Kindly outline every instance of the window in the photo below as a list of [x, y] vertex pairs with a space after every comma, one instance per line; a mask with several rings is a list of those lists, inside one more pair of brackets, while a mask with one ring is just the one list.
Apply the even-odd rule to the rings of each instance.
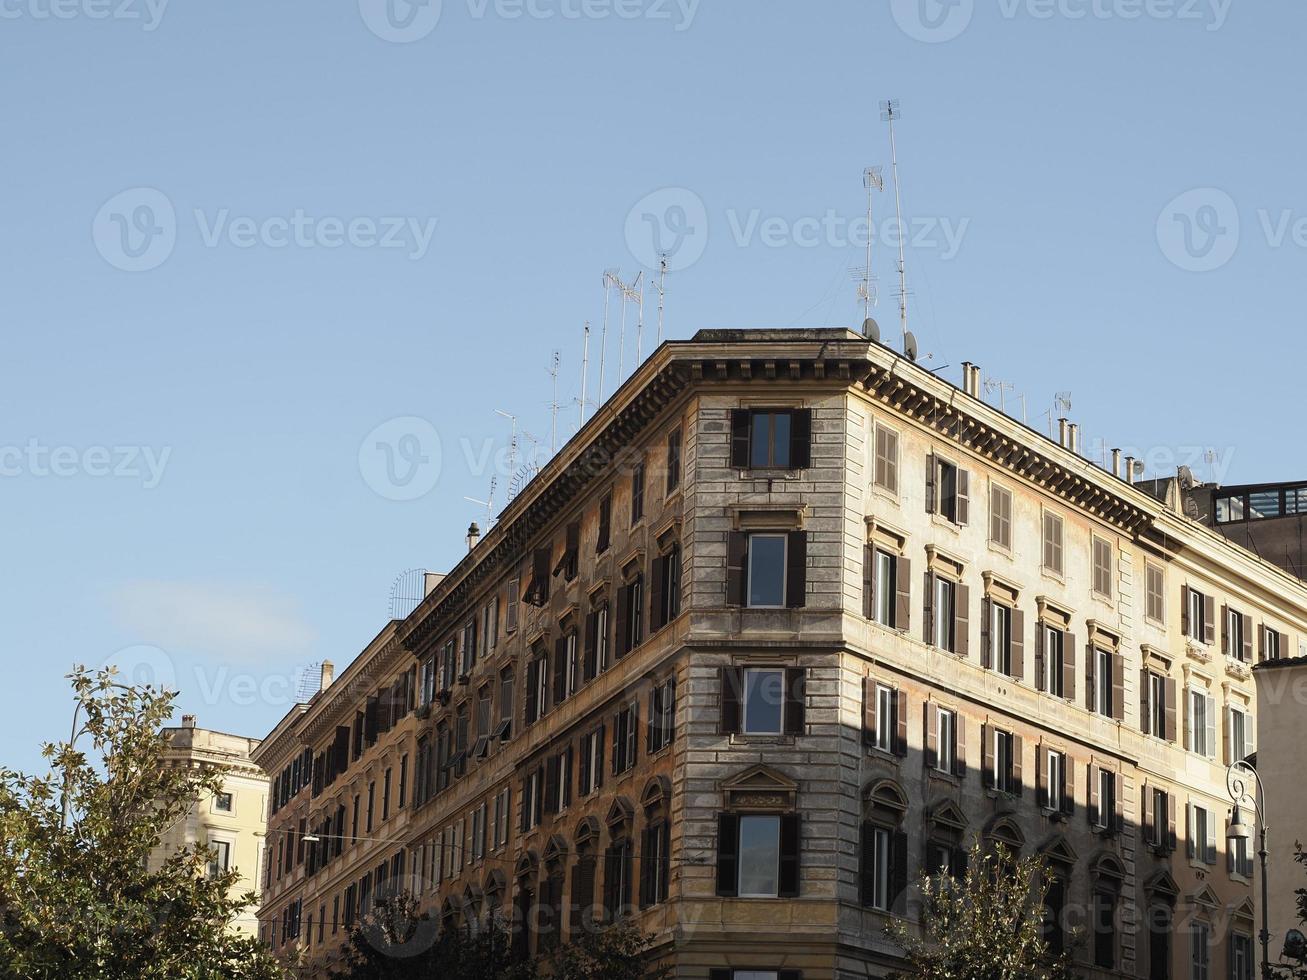
[[1066, 766], [1066, 757], [1060, 753], [1055, 751], [1047, 751], [1046, 756], [1045, 779], [1045, 806], [1050, 810], [1061, 812], [1063, 808], [1063, 791], [1065, 786]]
[[731, 465], [736, 468], [802, 469], [809, 465], [811, 437], [811, 410], [743, 409], [732, 412], [732, 434]]
[[1014, 659], [1014, 618], [1020, 626], [1021, 618], [1008, 606], [992, 601], [987, 603], [989, 614], [987, 649], [985, 652], [988, 658], [987, 666], [1006, 676], [1019, 676]]
[[679, 543], [673, 543], [666, 554], [659, 555], [653, 559], [651, 579], [653, 590], [650, 606], [651, 630], [657, 631], [677, 617], [680, 611], [681, 587], [681, 551]]
[[497, 645], [498, 637], [498, 622], [499, 598], [496, 594], [483, 609], [483, 626], [482, 633], [484, 649], [487, 654], [493, 651]]
[[1213, 600], [1194, 588], [1185, 587], [1185, 615], [1184, 632], [1190, 638], [1200, 643], [1209, 643], [1213, 640], [1214, 626], [1209, 615], [1214, 606]]
[[1250, 650], [1252, 638], [1245, 630], [1246, 624], [1250, 629], [1251, 623], [1243, 615], [1236, 610], [1227, 606], [1224, 610], [1225, 616], [1223, 639], [1223, 652], [1227, 655], [1246, 661], [1250, 659]]
[[1253, 874], [1253, 867], [1248, 838], [1239, 838], [1229, 842], [1228, 860], [1230, 872], [1251, 879]]
[[1148, 562], [1146, 569], [1146, 618], [1158, 624], [1163, 624], [1165, 620], [1164, 574], [1161, 566]]
[[613, 738], [612, 770], [615, 776], [635, 767], [638, 755], [638, 745], [639, 711], [637, 702], [632, 701], [622, 706], [614, 717]]
[[632, 471], [631, 482], [631, 513], [630, 522], [632, 527], [644, 518], [644, 501], [646, 478], [646, 464], [642, 461], [635, 465]]
[[928, 468], [926, 493], [927, 511], [936, 514], [957, 525], [969, 524], [969, 473], [953, 463], [932, 455], [928, 461]]
[[1173, 815], [1173, 801], [1169, 792], [1156, 786], [1146, 790], [1145, 834], [1146, 843], [1151, 847], [1162, 850], [1170, 850], [1173, 846], [1170, 823]]
[[1097, 806], [1092, 809], [1093, 826], [1101, 830], [1113, 830], [1117, 811], [1117, 791], [1118, 773], [1099, 766], [1094, 777], [1097, 781]]
[[890, 628], [896, 628], [896, 613], [898, 589], [897, 575], [898, 561], [897, 557], [881, 549], [874, 549], [874, 620], [881, 625]]
[[492, 837], [494, 850], [498, 850], [507, 844], [511, 812], [511, 797], [509, 787], [503, 787], [495, 797], [493, 833]]
[[1116, 966], [1116, 899], [1113, 893], [1097, 889], [1093, 894], [1091, 911], [1094, 935], [1093, 941], [1094, 963], [1097, 967], [1110, 970]]
[[1043, 515], [1043, 568], [1059, 576], [1064, 574], [1064, 545], [1063, 541], [1064, 529], [1063, 519], [1058, 515], [1046, 511]]
[[669, 433], [667, 439], [666, 468], [666, 492], [670, 494], [679, 487], [681, 474], [681, 460], [682, 430], [678, 427]]
[[953, 774], [956, 760], [957, 728], [957, 716], [955, 712], [947, 709], [938, 709], [935, 714], [935, 736], [936, 748], [935, 769], [941, 772]]
[[1144, 674], [1143, 693], [1145, 700], [1142, 706], [1141, 718], [1143, 732], [1161, 738], [1170, 738], [1174, 736], [1169, 732], [1168, 717], [1168, 707], [1169, 703], [1167, 678], [1157, 672], [1145, 670]]
[[777, 897], [779, 893], [780, 850], [779, 845], [781, 817], [775, 816], [750, 816], [739, 817], [739, 866], [738, 893], [739, 897]]
[[1012, 492], [996, 483], [990, 483], [990, 543], [1004, 549], [1011, 550], [1012, 546]]
[[897, 730], [896, 717], [897, 695], [893, 689], [884, 685], [876, 685], [874, 690], [875, 704], [875, 725], [871, 733], [871, 743], [873, 748], [892, 753]]
[[1066, 667], [1065, 632], [1052, 626], [1045, 625], [1041, 627], [1043, 638], [1043, 667], [1042, 688], [1046, 693], [1059, 697], [1067, 697], [1065, 686]]
[[398, 809], [404, 809], [406, 802], [408, 759], [408, 755], [406, 754], [401, 756], [397, 803]]
[[373, 781], [368, 784], [368, 795], [366, 817], [366, 832], [370, 833], [374, 830], [373, 823], [373, 819], [375, 799], [376, 783]]
[[757, 669], [752, 668], [744, 670], [743, 708], [743, 731], [748, 734], [780, 734], [782, 729], [784, 698], [785, 674], [782, 669]]
[[506, 739], [510, 736], [511, 732], [514, 709], [515, 685], [514, 672], [510, 669], [502, 672], [500, 676], [499, 693], [499, 722], [495, 734], [502, 739]]
[[383, 822], [389, 819], [390, 815], [391, 786], [392, 780], [392, 769], [388, 768], [384, 771], [383, 778], [382, 807], [382, 814], [381, 818]]
[[422, 662], [419, 675], [419, 706], [424, 707], [430, 704], [435, 699], [436, 683], [436, 659], [433, 655]]
[[1281, 634], [1270, 627], [1262, 626], [1262, 656], [1263, 660], [1272, 659], [1279, 659], [1281, 655]]
[[650, 753], [658, 752], [672, 743], [674, 734], [675, 714], [675, 695], [676, 687], [674, 678], [653, 687], [650, 698], [650, 724], [648, 749]]
[[1189, 807], [1189, 835], [1187, 851], [1190, 858], [1209, 865], [1216, 864], [1216, 831], [1215, 812], [1205, 807], [1191, 803]]
[[462, 632], [462, 654], [460, 674], [464, 676], [470, 675], [476, 661], [477, 649], [477, 620], [474, 616], [465, 623]]
[[1000, 792], [1015, 795], [1020, 789], [1015, 777], [1015, 764], [1017, 756], [1017, 741], [1013, 734], [999, 730], [993, 730], [993, 788]]
[[867, 838], [863, 846], [867, 849], [868, 875], [864, 904], [877, 910], [888, 911], [890, 907], [891, 873], [891, 854], [892, 834], [890, 830], [882, 827], [872, 826], [867, 829]]
[[619, 659], [643, 642], [643, 618], [644, 612], [643, 589], [644, 582], [643, 575], [637, 574], [632, 580], [621, 587], [618, 593], [617, 628], [617, 644], [616, 655]]
[[208, 871], [210, 877], [216, 877], [227, 872], [230, 868], [231, 844], [225, 841], [212, 841], [207, 845], [212, 853], [209, 862]]
[[579, 785], [579, 795], [586, 796], [602, 788], [605, 757], [605, 730], [602, 725], [583, 736], [580, 741]]
[[508, 584], [508, 598], [505, 615], [505, 628], [507, 632], [513, 632], [517, 629], [518, 623], [519, 602], [522, 591], [520, 577], [513, 577]]
[[1231, 980], [1253, 980], [1254, 974], [1253, 942], [1251, 936], [1236, 933], [1231, 938]]
[[231, 813], [234, 805], [232, 792], [219, 791], [215, 794], [213, 802], [213, 809], [218, 812]]
[[605, 603], [597, 608], [594, 613], [596, 626], [595, 643], [597, 672], [601, 673], [607, 670], [609, 663], [609, 606]]
[[1228, 765], [1246, 758], [1251, 754], [1252, 749], [1250, 741], [1250, 728], [1246, 711], [1240, 708], [1232, 706], [1228, 709], [1227, 730], [1228, 743], [1226, 763]]
[[1171, 958], [1173, 911], [1169, 905], [1158, 903], [1152, 905], [1148, 911], [1148, 930], [1149, 934], [1148, 955], [1148, 980], [1172, 980]]
[[530, 725], [546, 714], [548, 707], [549, 679], [547, 657], [543, 652], [538, 652], [528, 665], [527, 669], [526, 716], [526, 725]]
[[542, 769], [537, 768], [528, 774], [523, 781], [522, 806], [522, 832], [530, 831], [539, 824], [543, 807], [542, 790]]
[[1209, 757], [1215, 757], [1215, 721], [1212, 698], [1200, 689], [1190, 689], [1188, 693], [1188, 716], [1187, 720], [1188, 748], [1190, 752]]
[[609, 549], [611, 540], [611, 522], [612, 496], [610, 492], [602, 498], [599, 505], [596, 554], [602, 554]]
[[875, 430], [874, 485], [883, 489], [894, 495], [898, 494], [899, 480], [898, 476], [899, 464], [899, 436], [897, 432], [877, 423]]
[[786, 588], [786, 553], [787, 535], [756, 533], [748, 536], [748, 565], [747, 569], [748, 599], [747, 605], [756, 608], [779, 608], [785, 606]]
[[1092, 540], [1092, 587], [1095, 594], [1101, 597], [1110, 599], [1112, 595], [1112, 545], [1108, 540], [1095, 536]]
[[1196, 922], [1191, 925], [1191, 980], [1210, 980], [1210, 946], [1211, 942], [1210, 929], [1206, 923]]
[[670, 872], [670, 823], [660, 811], [651, 819], [643, 833], [643, 844], [640, 859], [641, 864], [640, 885], [640, 906], [644, 908], [667, 901]]
[[1110, 650], [1094, 647], [1091, 652], [1094, 662], [1093, 710], [1098, 714], [1108, 717], [1114, 717], [1113, 705], [1114, 687], [1114, 679], [1116, 671], [1116, 659]]
[[934, 576], [934, 616], [933, 637], [935, 645], [940, 649], [950, 652], [958, 652], [957, 619], [957, 583], [940, 576]]

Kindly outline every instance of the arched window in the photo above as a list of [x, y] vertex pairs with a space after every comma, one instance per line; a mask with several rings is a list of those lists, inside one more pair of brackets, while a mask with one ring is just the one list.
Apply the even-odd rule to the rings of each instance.
[[946, 798], [930, 808], [926, 827], [927, 837], [925, 861], [926, 873], [931, 876], [946, 874], [958, 879], [965, 877], [968, 863], [968, 852], [964, 840], [967, 828], [966, 816], [956, 802]]
[[535, 930], [534, 912], [536, 903], [538, 860], [534, 852], [529, 851], [519, 859], [515, 870], [516, 888], [515, 910], [513, 918], [514, 954], [517, 959], [524, 960], [530, 957], [535, 947], [533, 937]]
[[[1044, 891], [1042, 926], [1043, 937], [1053, 955], [1059, 955], [1065, 950], [1068, 931], [1068, 912], [1067, 905], [1070, 892], [1070, 882], [1077, 858], [1075, 853], [1062, 835], [1056, 835], [1040, 848], [1040, 855], [1043, 859]], [[1020, 833], [1013, 825], [1007, 833]]]
[[595, 909], [595, 891], [600, 831], [599, 823], [594, 818], [587, 818], [579, 825], [574, 838], [574, 861], [571, 881], [570, 904], [571, 913], [569, 927], [570, 935], [574, 939], [584, 932], [589, 931], [602, 919], [602, 914]]
[[542, 877], [536, 927], [538, 946], [541, 951], [552, 951], [560, 945], [563, 926], [563, 897], [565, 882], [565, 869], [567, 857], [567, 846], [562, 837], [556, 836], [550, 838], [544, 850], [544, 873]]
[[483, 895], [481, 889], [474, 885], [468, 885], [463, 894], [463, 906], [462, 911], [463, 921], [469, 933], [474, 935], [480, 931], [482, 923], [483, 909]]
[[449, 934], [458, 929], [459, 925], [459, 911], [458, 907], [452, 898], [447, 898], [443, 904], [441, 914], [441, 924], [442, 932]]
[[1116, 920], [1122, 885], [1125, 878], [1125, 869], [1119, 860], [1110, 853], [1096, 859], [1091, 870], [1091, 922], [1093, 962], [1098, 967], [1109, 970], [1115, 969], [1118, 956], [1117, 924]]
[[670, 784], [666, 777], [656, 777], [647, 783], [640, 799], [645, 818], [645, 828], [642, 834], [640, 862], [640, 905], [642, 909], [667, 901], [669, 893], [671, 829], [670, 814]]
[[891, 780], [882, 780], [868, 787], [864, 795], [860, 856], [860, 899], [863, 907], [883, 912], [904, 911], [907, 887], [907, 837], [901, 825], [908, 806], [907, 797], [900, 787]]
[[625, 798], [619, 797], [613, 803], [608, 813], [607, 822], [610, 842], [605, 854], [603, 889], [603, 913], [606, 924], [615, 922], [630, 914], [632, 901], [633, 831], [633, 807]]
[[486, 875], [484, 886], [484, 904], [487, 923], [492, 927], [503, 928], [507, 925], [504, 920], [503, 905], [506, 883], [503, 872], [497, 869]]

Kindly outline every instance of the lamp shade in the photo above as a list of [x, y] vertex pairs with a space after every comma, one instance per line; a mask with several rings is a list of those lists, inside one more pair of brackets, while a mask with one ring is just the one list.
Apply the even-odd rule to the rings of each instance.
[[1227, 828], [1226, 838], [1231, 841], [1240, 840], [1249, 840], [1252, 836], [1252, 828], [1243, 818], [1242, 808], [1236, 804], [1231, 820]]

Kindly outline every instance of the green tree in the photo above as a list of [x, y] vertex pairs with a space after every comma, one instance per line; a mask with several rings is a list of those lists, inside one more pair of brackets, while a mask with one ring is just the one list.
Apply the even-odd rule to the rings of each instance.
[[651, 964], [649, 952], [653, 937], [641, 932], [631, 923], [623, 922], [607, 928], [585, 932], [560, 948], [550, 957], [551, 965], [550, 975], [556, 980], [663, 980], [670, 975], [669, 969]]
[[[1307, 980], [1307, 963], [1278, 963], [1272, 962], [1269, 969], [1272, 976], [1285, 980]], [[1307, 931], [1307, 888], [1300, 888], [1295, 891], [1297, 908], [1300, 924]], [[1301, 843], [1296, 843], [1295, 861], [1307, 868], [1307, 853], [1303, 849]], [[1276, 950], [1272, 945], [1271, 958], [1275, 958]]]
[[0, 767], [0, 977], [49, 980], [281, 980], [283, 972], [258, 941], [228, 929], [234, 919], [253, 904], [255, 895], [230, 896], [237, 874], [208, 874], [209, 851], [190, 847], [174, 853], [152, 871], [146, 860], [167, 830], [184, 818], [203, 793], [212, 793], [220, 785], [221, 773], [163, 765], [167, 740], [160, 730], [172, 714], [173, 693], [117, 685], [110, 670], [92, 674], [79, 666], [69, 677], [83, 724], [78, 733], [90, 747], [90, 755], [65, 742], [42, 747], [51, 771], [37, 777]]
[[921, 894], [920, 935], [909, 925], [896, 920], [886, 930], [891, 939], [903, 949], [907, 968], [895, 976], [901, 980], [1064, 980], [1071, 977], [1069, 952], [1054, 956], [1043, 936], [1043, 903], [1046, 888], [1035, 884], [1043, 880], [1041, 863], [1034, 859], [1013, 859], [1001, 846], [991, 853], [976, 845], [971, 851], [966, 874], [959, 879], [946, 875], [922, 876], [920, 883]]

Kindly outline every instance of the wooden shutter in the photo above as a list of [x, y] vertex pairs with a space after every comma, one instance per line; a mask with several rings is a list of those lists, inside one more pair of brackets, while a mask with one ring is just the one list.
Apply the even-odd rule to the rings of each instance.
[[925, 508], [928, 513], [934, 514], [937, 509], [937, 485], [936, 480], [937, 468], [936, 459], [933, 453], [926, 457]]
[[1041, 691], [1047, 689], [1046, 678], [1046, 654], [1047, 628], [1042, 622], [1037, 625], [1037, 630], [1035, 654], [1035, 670], [1034, 683], [1037, 689]]
[[1163, 737], [1174, 743], [1177, 737], [1177, 686], [1174, 679], [1167, 677], [1165, 681], [1165, 720], [1166, 730]]
[[741, 705], [744, 677], [743, 668], [723, 667], [720, 671], [721, 698], [720, 727], [721, 734], [735, 734], [741, 732]]
[[1122, 772], [1118, 771], [1114, 775], [1115, 790], [1114, 795], [1114, 811], [1111, 825], [1114, 832], [1121, 833], [1124, 829], [1124, 777]]
[[1097, 768], [1091, 763], [1087, 768], [1088, 780], [1088, 797], [1089, 801], [1088, 814], [1088, 821], [1091, 826], [1097, 826], [1099, 822], [1100, 810], [1100, 783]]
[[666, 621], [664, 614], [664, 578], [667, 559], [660, 554], [652, 559], [650, 567], [650, 595], [649, 618], [651, 634], [662, 628]]
[[1114, 653], [1110, 659], [1112, 671], [1112, 702], [1111, 709], [1113, 720], [1124, 721], [1124, 702], [1125, 698], [1124, 677], [1124, 657], [1119, 653]]
[[616, 600], [614, 659], [619, 659], [630, 651], [629, 636], [630, 604], [630, 588], [621, 585], [617, 590]]
[[864, 559], [862, 580], [863, 586], [863, 612], [864, 618], [871, 620], [875, 618], [875, 562], [876, 554], [873, 546], [867, 544], [864, 548]]
[[906, 911], [908, 879], [907, 872], [907, 837], [905, 831], [897, 830], [891, 836], [890, 849], [891, 867], [889, 895], [891, 910], [902, 916]]
[[1229, 607], [1225, 605], [1221, 605], [1221, 612], [1220, 629], [1221, 643], [1222, 654], [1231, 655], [1230, 644], [1231, 638], [1229, 634]]
[[797, 814], [785, 814], [780, 817], [780, 842], [779, 897], [798, 897], [800, 889], [801, 817]]
[[1037, 805], [1042, 808], [1047, 808], [1049, 803], [1049, 788], [1047, 778], [1047, 759], [1048, 749], [1041, 743], [1036, 746], [1036, 762], [1037, 770], [1036, 775]]
[[969, 471], [958, 468], [956, 475], [957, 484], [956, 499], [956, 510], [957, 522], [960, 526], [969, 524], [970, 501], [969, 484]]
[[954, 615], [955, 653], [961, 657], [967, 657], [969, 653], [969, 587], [958, 582], [955, 591]]
[[938, 765], [938, 741], [936, 720], [938, 713], [938, 707], [932, 702], [928, 701], [923, 704], [924, 712], [925, 746], [925, 765], [928, 770], [933, 770]]
[[1086, 665], [1085, 669], [1086, 683], [1086, 698], [1085, 702], [1086, 708], [1092, 712], [1095, 706], [1095, 689], [1097, 685], [1097, 659], [1095, 649], [1091, 643], [1086, 646]]
[[806, 594], [807, 533], [803, 531], [788, 532], [787, 556], [786, 605], [790, 608], [801, 608], [805, 606]]
[[1189, 598], [1190, 590], [1187, 585], [1183, 585], [1181, 592], [1182, 603], [1181, 616], [1181, 630], [1183, 635], [1187, 636], [1191, 636], [1191, 625], [1189, 621], [1189, 617], [1190, 603]]
[[894, 625], [897, 630], [906, 631], [910, 628], [911, 610], [911, 597], [910, 593], [911, 575], [911, 560], [901, 556], [896, 559], [896, 574], [897, 590], [895, 620]]
[[545, 767], [544, 790], [544, 811], [551, 813], [557, 813], [559, 809], [560, 793], [560, 784], [561, 756], [556, 755], [547, 760]]
[[1075, 765], [1069, 756], [1064, 756], [1062, 769], [1064, 781], [1062, 803], [1062, 813], [1069, 815], [1073, 814], [1075, 810]]
[[1150, 703], [1151, 679], [1152, 675], [1148, 669], [1141, 669], [1139, 683], [1139, 700], [1140, 730], [1144, 735], [1153, 734], [1151, 730]]
[[1151, 845], [1155, 842], [1160, 842], [1162, 838], [1157, 824], [1158, 816], [1155, 811], [1153, 787], [1145, 784], [1141, 790], [1141, 807], [1143, 836], [1145, 845]]
[[571, 919], [569, 940], [576, 941], [589, 925], [591, 907], [594, 897], [595, 873], [595, 860], [587, 855], [581, 857], [573, 867], [571, 887]]
[[1248, 615], [1242, 615], [1242, 650], [1239, 652], [1242, 660], [1247, 663], [1253, 662], [1253, 624], [1252, 617]]
[[731, 413], [731, 468], [747, 469], [749, 465], [750, 434], [752, 413], [746, 409], [734, 409]]
[[935, 578], [932, 572], [927, 571], [924, 576], [923, 628], [923, 640], [928, 646], [934, 644], [934, 624], [933, 607], [935, 584]]
[[553, 704], [557, 706], [566, 700], [567, 692], [566, 688], [567, 678], [567, 638], [563, 636], [555, 640], [553, 671]]
[[990, 628], [993, 616], [992, 609], [992, 600], [983, 597], [981, 607], [981, 664], [984, 669], [991, 669], [994, 661], [993, 654], [993, 640]]
[[654, 861], [655, 841], [658, 831], [658, 827], [646, 827], [641, 836], [641, 844], [639, 880], [639, 908], [644, 909], [654, 904], [653, 887], [654, 879]]
[[718, 817], [718, 894], [730, 898], [740, 892], [740, 879], [737, 872], [740, 865], [740, 819], [734, 813], [720, 813]]
[[605, 740], [606, 736], [606, 726], [601, 724], [597, 733], [598, 747], [596, 751], [596, 761], [593, 774], [594, 785], [596, 789], [603, 787], [604, 771], [604, 763], [606, 752]]
[[1177, 841], [1176, 818], [1176, 798], [1174, 792], [1167, 791], [1167, 830], [1166, 845], [1169, 850], [1173, 852], [1176, 847]]
[[725, 968], [714, 968], [709, 970], [709, 980], [732, 980], [733, 976], [733, 970]]
[[863, 740], [864, 744], [869, 746], [874, 743], [876, 728], [876, 716], [877, 708], [875, 692], [876, 684], [872, 677], [862, 677], [862, 692]]
[[987, 788], [994, 788], [995, 781], [994, 736], [992, 726], [983, 723], [981, 728], [982, 748], [982, 777], [983, 785]]
[[1186, 803], [1186, 856], [1191, 859], [1199, 856], [1199, 849], [1196, 845], [1195, 836], [1196, 822], [1194, 812], [1194, 808], [1192, 803]]
[[876, 826], [864, 821], [861, 825], [859, 863], [860, 902], [865, 908], [874, 906], [876, 874], [874, 857]]
[[727, 534], [727, 604], [733, 606], [744, 606], [746, 601], [746, 566], [748, 542], [745, 532], [733, 531]]
[[1206, 745], [1208, 757], [1214, 757], [1216, 749], [1216, 721], [1215, 700], [1211, 697], [1207, 695], [1206, 730]]
[[584, 631], [583, 665], [582, 675], [583, 681], [587, 682], [595, 678], [598, 672], [597, 653], [598, 613], [593, 610], [587, 613]]
[[895, 721], [894, 754], [903, 757], [907, 756], [908, 748], [907, 732], [908, 724], [908, 709], [906, 692], [901, 689], [895, 692]]
[[1204, 619], [1203, 628], [1204, 642], [1210, 645], [1215, 641], [1215, 599], [1211, 596], [1207, 594], [1204, 598], [1204, 607], [1203, 611]]
[[592, 733], [580, 739], [581, 750], [578, 769], [579, 785], [583, 791], [588, 793], [590, 789], [591, 769], [591, 764], [593, 748], [593, 741], [596, 736]]
[[1025, 616], [1023, 611], [1015, 608], [1011, 610], [1010, 629], [1011, 657], [1012, 677], [1019, 681], [1024, 680]]
[[1063, 696], [1068, 700], [1074, 700], [1076, 684], [1076, 645], [1074, 637], [1070, 632], [1064, 632], [1062, 636], [1063, 650]]
[[808, 468], [811, 464], [812, 409], [799, 409], [791, 411], [790, 446], [790, 465], [792, 469], [801, 469]]
[[787, 668], [785, 672], [785, 700], [783, 708], [783, 732], [788, 735], [802, 735], [806, 733], [806, 670], [802, 668]]
[[954, 712], [955, 723], [954, 727], [955, 737], [954, 768], [954, 776], [965, 777], [967, 769], [967, 760], [966, 725], [965, 716], [960, 712]]
[[1021, 796], [1023, 791], [1024, 740], [1020, 736], [1012, 735], [1012, 790], [1014, 796]]
[[525, 705], [525, 721], [528, 726], [534, 723], [538, 716], [538, 704], [536, 694], [539, 682], [539, 673], [541, 662], [538, 658], [533, 658], [528, 662], [526, 674], [526, 683], [524, 687]]

